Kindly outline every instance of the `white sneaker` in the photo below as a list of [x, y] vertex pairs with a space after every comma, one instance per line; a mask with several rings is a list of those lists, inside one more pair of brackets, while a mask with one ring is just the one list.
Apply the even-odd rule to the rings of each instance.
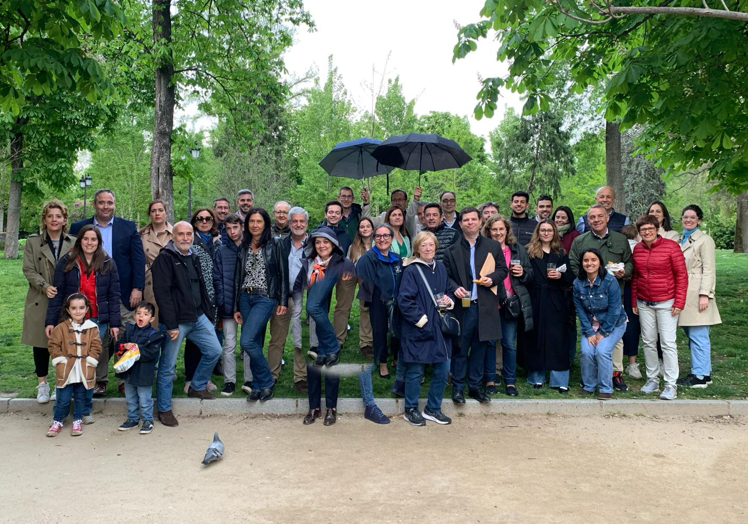
[[638, 363], [631, 363], [627, 365], [626, 371], [628, 375], [632, 378], [637, 379], [641, 379], [642, 375], [639, 369], [639, 367]]
[[38, 384], [37, 389], [37, 394], [36, 399], [38, 404], [47, 404], [50, 400], [50, 389], [49, 385], [46, 381]]
[[56, 387], [51, 389], [50, 401], [56, 401]]
[[659, 391], [659, 380], [651, 380], [650, 378], [640, 390], [640, 392], [645, 393], [654, 393]]
[[94, 424], [95, 420], [92, 414], [87, 414], [89, 415], [83, 415], [82, 418], [82, 423], [85, 425], [89, 425]]
[[676, 386], [670, 385], [666, 385], [663, 390], [659, 397], [660, 399], [665, 400], [673, 400], [677, 398], [677, 391]]
[[190, 384], [191, 386], [191, 381], [187, 381], [185, 384], [184, 389], [184, 393], [187, 394], [189, 390]]

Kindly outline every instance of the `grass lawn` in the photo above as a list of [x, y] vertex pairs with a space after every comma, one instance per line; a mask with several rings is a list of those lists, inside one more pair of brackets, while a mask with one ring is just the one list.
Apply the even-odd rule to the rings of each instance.
[[[679, 389], [679, 398], [694, 399], [698, 398], [723, 399], [745, 398], [748, 393], [748, 324], [745, 319], [748, 308], [748, 255], [717, 251], [717, 302], [724, 323], [711, 329], [713, 376], [714, 383], [705, 390]], [[35, 397], [36, 379], [31, 348], [20, 343], [24, 301], [28, 285], [22, 273], [20, 260], [8, 260], [0, 258], [0, 287], [3, 297], [0, 303], [0, 396]], [[520, 370], [518, 383], [520, 398], [568, 398], [583, 397], [577, 393], [580, 375], [577, 359], [571, 371], [571, 394], [563, 397], [551, 389], [535, 390], [524, 382], [524, 373]], [[341, 362], [365, 362], [358, 349], [358, 301], [354, 301], [350, 322], [351, 329], [343, 348]], [[287, 341], [284, 357], [286, 362], [276, 387], [276, 397], [300, 397], [293, 386], [292, 373], [293, 347]], [[681, 376], [690, 371], [690, 356], [683, 334], [679, 331], [678, 342]], [[340, 397], [360, 397], [357, 376], [342, 378]], [[637, 393], [645, 380], [634, 380], [626, 377], [630, 392], [614, 394], [618, 399], [655, 397]], [[375, 397], [388, 397], [392, 381], [379, 378], [375, 370], [373, 380]], [[183, 397], [184, 380], [181, 354], [176, 366], [178, 377], [174, 390], [174, 397]], [[303, 325], [305, 351], [308, 347], [307, 326]], [[241, 384], [242, 365], [237, 366], [237, 382]], [[116, 388], [110, 385], [107, 395], [117, 396]], [[644, 370], [643, 357], [640, 349], [640, 369]], [[213, 377], [219, 388], [222, 384], [220, 377]], [[110, 372], [110, 384], [115, 384], [114, 373]], [[448, 385], [444, 398], [449, 398], [451, 391]], [[424, 397], [428, 380], [421, 392]]]

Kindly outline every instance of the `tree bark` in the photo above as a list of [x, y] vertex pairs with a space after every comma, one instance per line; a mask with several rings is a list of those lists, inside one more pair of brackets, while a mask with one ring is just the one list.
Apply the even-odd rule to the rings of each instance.
[[[152, 198], [163, 200], [169, 220], [173, 223], [174, 219], [173, 184], [173, 173], [171, 163], [171, 137], [173, 126], [176, 89], [173, 83], [174, 69], [172, 52], [169, 48], [166, 57], [155, 70], [155, 110], [153, 143], [151, 153], [150, 174]], [[153, 16], [153, 31], [154, 43], [163, 42], [166, 46], [171, 46], [171, 27], [170, 0], [153, 0], [152, 8]]]
[[614, 190], [615, 198], [615, 210], [626, 215], [627, 210], [622, 173], [621, 144], [621, 134], [619, 124], [612, 122], [606, 122], [605, 140], [606, 148], [606, 183]]
[[4, 251], [6, 259], [17, 259], [19, 254], [18, 245], [20, 217], [22, 188], [23, 152], [24, 136], [22, 132], [17, 131], [12, 134], [10, 147], [11, 161], [11, 175], [9, 196], [8, 203], [8, 220]]
[[748, 191], [740, 194], [737, 198], [736, 226], [735, 231], [734, 248], [734, 252], [739, 253], [744, 253], [748, 252]]

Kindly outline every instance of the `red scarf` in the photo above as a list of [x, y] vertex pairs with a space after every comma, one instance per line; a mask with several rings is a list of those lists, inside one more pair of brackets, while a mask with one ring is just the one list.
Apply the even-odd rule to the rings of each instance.
[[79, 291], [85, 295], [89, 299], [90, 305], [86, 318], [94, 318], [98, 317], [98, 311], [96, 293], [96, 279], [95, 272], [91, 271], [87, 276], [84, 269], [84, 264], [80, 257], [78, 257], [78, 264], [80, 272], [80, 276]]

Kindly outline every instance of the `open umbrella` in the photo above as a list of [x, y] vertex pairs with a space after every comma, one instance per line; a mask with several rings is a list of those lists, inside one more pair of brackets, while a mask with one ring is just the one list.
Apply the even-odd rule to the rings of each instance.
[[408, 170], [419, 170], [419, 183], [420, 175], [427, 171], [437, 171], [448, 169], [458, 168], [473, 159], [454, 141], [443, 137], [437, 134], [410, 133], [405, 135], [394, 135], [383, 142], [372, 152], [372, 156], [382, 164]]
[[318, 164], [331, 176], [344, 177], [355, 179], [362, 179], [381, 174], [388, 174], [393, 168], [382, 164], [370, 154], [381, 142], [381, 140], [365, 137], [338, 143], [332, 149]]

